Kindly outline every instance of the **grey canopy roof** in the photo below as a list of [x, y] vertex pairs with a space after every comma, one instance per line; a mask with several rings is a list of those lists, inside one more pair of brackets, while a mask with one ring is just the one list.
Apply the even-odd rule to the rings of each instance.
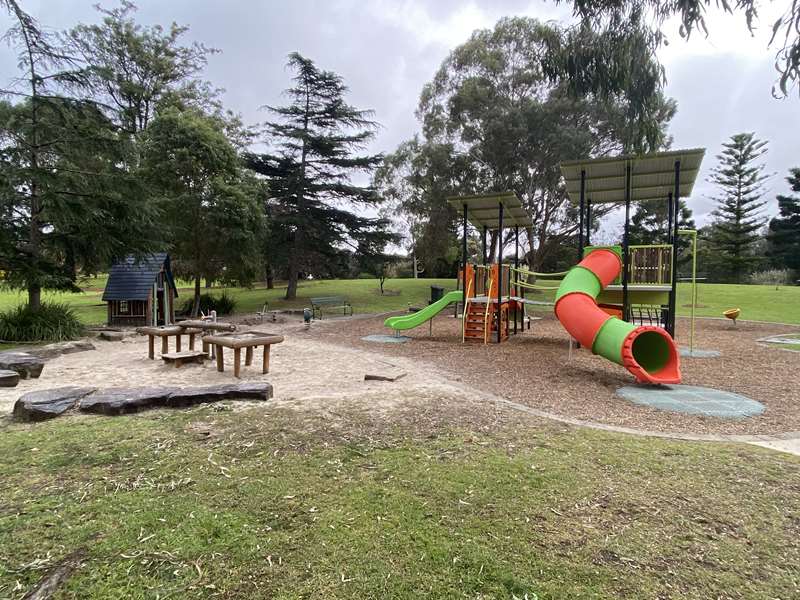
[[485, 226], [490, 229], [497, 229], [499, 225], [499, 205], [503, 205], [503, 228], [516, 226], [525, 227], [530, 226], [531, 222], [530, 218], [522, 205], [520, 198], [513, 191], [507, 191], [467, 196], [448, 197], [447, 202], [456, 210], [459, 215], [463, 214], [464, 205], [467, 209], [468, 221], [477, 228], [481, 229]]
[[170, 259], [168, 253], [156, 253], [143, 257], [137, 261], [135, 257], [130, 256], [112, 266], [102, 299], [104, 301], [135, 300], [146, 300], [150, 295], [157, 277], [163, 266], [166, 273], [166, 280], [177, 296], [177, 289], [173, 280], [170, 267]]
[[564, 161], [560, 165], [570, 199], [577, 204], [580, 198], [581, 171], [585, 172], [585, 197], [593, 203], [625, 202], [625, 188], [626, 166], [631, 165], [631, 201], [638, 202], [653, 200], [665, 201], [674, 188], [676, 162], [680, 161], [680, 195], [683, 199], [691, 194], [705, 152], [703, 148], [659, 152], [642, 155], [626, 155], [604, 158]]

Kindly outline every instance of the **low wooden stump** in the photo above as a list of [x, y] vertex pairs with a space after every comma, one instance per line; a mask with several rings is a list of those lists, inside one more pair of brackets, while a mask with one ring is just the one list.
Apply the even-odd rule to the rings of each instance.
[[251, 331], [246, 332], [225, 333], [206, 336], [203, 339], [204, 348], [208, 345], [213, 345], [215, 349], [217, 369], [220, 373], [224, 371], [224, 364], [223, 347], [231, 348], [234, 352], [234, 377], [240, 377], [241, 359], [241, 349], [245, 348], [245, 366], [251, 366], [253, 359], [253, 348], [263, 346], [263, 354], [262, 373], [267, 374], [269, 370], [270, 345], [284, 341], [283, 336], [264, 332]]
[[204, 352], [192, 350], [185, 351], [162, 354], [161, 357], [165, 364], [174, 364], [175, 368], [179, 368], [185, 364], [190, 363], [196, 363], [201, 364], [208, 358], [208, 354]]

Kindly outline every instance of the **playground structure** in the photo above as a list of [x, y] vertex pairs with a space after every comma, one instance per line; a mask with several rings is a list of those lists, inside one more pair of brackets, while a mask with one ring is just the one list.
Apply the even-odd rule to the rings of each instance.
[[[642, 383], [680, 383], [679, 353], [674, 341], [677, 291], [677, 236], [691, 233], [679, 230], [680, 199], [690, 196], [705, 152], [704, 148], [562, 162], [561, 169], [569, 197], [578, 209], [578, 265], [563, 273], [537, 273], [519, 267], [519, 229], [530, 225], [529, 217], [516, 193], [508, 192], [447, 198], [449, 203], [462, 215], [462, 262], [458, 278], [458, 289], [415, 314], [389, 318], [384, 323], [397, 331], [418, 327], [452, 304], [462, 304], [462, 342], [502, 343], [528, 323], [526, 309], [532, 305], [552, 305], [561, 324], [579, 344], [626, 368]], [[630, 245], [631, 207], [634, 202], [664, 203], [666, 223], [662, 244]], [[624, 205], [624, 233], [620, 246], [592, 246], [590, 239], [595, 220], [591, 209], [610, 204]], [[482, 262], [470, 264], [467, 243], [470, 225], [482, 233]], [[513, 227], [513, 263], [503, 263], [503, 233]], [[555, 291], [555, 302], [526, 298], [526, 292]], [[494, 232], [496, 255], [490, 264], [487, 258], [487, 233]]]
[[[704, 155], [705, 149], [683, 150], [563, 162], [561, 168], [569, 196], [579, 208], [579, 264], [570, 271], [557, 292], [556, 315], [571, 335], [594, 352], [624, 366], [642, 383], [679, 383], [680, 379], [678, 350], [674, 341], [677, 295], [677, 262], [679, 227], [680, 199], [690, 195]], [[630, 225], [631, 207], [634, 202], [665, 203], [667, 226], [662, 244], [630, 245]], [[597, 247], [589, 244], [593, 222], [591, 214], [592, 206], [610, 204], [624, 204], [624, 228], [621, 246]], [[570, 299], [570, 294], [579, 296], [578, 300]], [[581, 272], [591, 271], [592, 278]]]

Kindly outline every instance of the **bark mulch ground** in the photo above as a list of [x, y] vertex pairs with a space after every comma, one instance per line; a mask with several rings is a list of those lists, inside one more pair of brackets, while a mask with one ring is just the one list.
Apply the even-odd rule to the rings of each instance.
[[[720, 350], [719, 358], [682, 358], [683, 383], [732, 391], [761, 402], [767, 407], [762, 415], [738, 420], [685, 415], [636, 405], [615, 396], [615, 389], [633, 383], [633, 378], [626, 370], [584, 350], [568, 352], [569, 337], [556, 319], [548, 314], [534, 322], [530, 331], [511, 337], [507, 344], [461, 344], [460, 321], [449, 314], [436, 317], [433, 326], [433, 335], [429, 337], [427, 325], [404, 333], [414, 339], [404, 344], [380, 344], [360, 340], [365, 335], [391, 332], [382, 326], [383, 317], [314, 324], [310, 331], [301, 333], [330, 343], [364, 348], [372, 352], [415, 359], [425, 362], [474, 387], [532, 407], [565, 416], [612, 425], [674, 433], [747, 434], [777, 434], [800, 430], [800, 353], [762, 346], [757, 340], [769, 335], [800, 331], [800, 327], [740, 321], [736, 326], [725, 320], [698, 319], [694, 348]], [[679, 319], [677, 337], [680, 345], [688, 345], [689, 319]]]

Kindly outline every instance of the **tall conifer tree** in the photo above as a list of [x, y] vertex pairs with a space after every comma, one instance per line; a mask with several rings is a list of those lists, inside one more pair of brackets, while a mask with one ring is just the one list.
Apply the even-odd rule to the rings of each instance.
[[718, 164], [712, 171], [711, 182], [718, 186], [720, 194], [714, 198], [718, 205], [713, 214], [716, 218], [714, 223], [715, 233], [713, 237], [714, 252], [725, 257], [730, 280], [742, 283], [752, 269], [762, 259], [753, 252], [766, 221], [761, 212], [766, 203], [763, 199], [764, 183], [769, 177], [765, 172], [765, 164], [758, 161], [767, 153], [767, 142], [758, 140], [753, 133], [741, 133], [732, 136], [730, 141], [724, 144], [722, 153], [717, 156]]
[[[780, 216], [772, 219], [769, 225], [768, 241], [770, 255], [775, 262], [777, 266], [792, 269], [800, 274], [800, 195], [777, 195]], [[800, 192], [800, 168], [793, 168], [786, 179], [790, 186], [792, 192]]]
[[319, 69], [313, 62], [297, 53], [292, 53], [288, 65], [295, 73], [293, 86], [286, 92], [291, 101], [287, 106], [268, 108], [280, 119], [266, 124], [272, 148], [270, 153], [249, 156], [249, 167], [269, 180], [271, 199], [268, 208], [271, 219], [270, 235], [277, 246], [272, 254], [285, 258], [288, 281], [286, 299], [295, 299], [299, 273], [315, 264], [334, 263], [348, 246], [358, 254], [378, 254], [394, 236], [387, 231], [388, 221], [355, 214], [347, 205], [372, 206], [380, 201], [372, 187], [362, 187], [351, 182], [351, 176], [358, 173], [368, 174], [383, 160], [381, 155], [357, 155], [374, 136], [378, 124], [372, 120], [372, 111], [356, 109], [344, 100], [347, 89], [340, 75]]

